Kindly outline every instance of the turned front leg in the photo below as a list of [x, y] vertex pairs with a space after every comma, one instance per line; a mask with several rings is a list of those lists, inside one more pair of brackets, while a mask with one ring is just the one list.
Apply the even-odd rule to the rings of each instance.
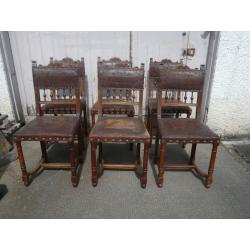
[[96, 154], [97, 144], [92, 142], [91, 143], [91, 161], [92, 177], [92, 185], [95, 187], [96, 186], [98, 181], [97, 178], [97, 173], [96, 158]]
[[206, 186], [208, 189], [211, 185], [213, 180], [212, 179], [214, 168], [215, 162], [217, 151], [218, 143], [213, 143], [213, 145], [211, 155], [210, 162], [209, 166], [207, 179], [206, 182]]
[[142, 188], [146, 188], [147, 182], [147, 174], [148, 164], [149, 148], [149, 143], [144, 143], [144, 149], [143, 164], [143, 172], [141, 178], [141, 184]]
[[162, 187], [163, 186], [163, 182], [164, 170], [165, 169], [164, 166], [165, 155], [166, 145], [165, 143], [161, 141], [160, 144], [160, 151], [159, 162], [158, 169], [159, 173], [158, 174], [158, 178], [157, 183], [159, 187]]
[[29, 173], [27, 171], [25, 162], [22, 149], [21, 142], [22, 141], [16, 141], [16, 145], [17, 149], [18, 157], [21, 169], [22, 175], [22, 179], [23, 181], [25, 186], [28, 186], [29, 184]]
[[75, 155], [74, 142], [69, 142], [69, 153], [71, 168], [71, 179], [73, 187], [76, 187], [77, 185], [77, 172], [76, 159]]

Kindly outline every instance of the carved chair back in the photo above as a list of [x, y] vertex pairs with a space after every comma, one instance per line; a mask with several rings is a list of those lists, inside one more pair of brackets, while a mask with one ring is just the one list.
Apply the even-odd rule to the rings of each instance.
[[82, 56], [81, 60], [76, 60], [75, 62], [72, 58], [66, 57], [61, 60], [54, 60], [52, 56], [50, 59], [50, 63], [48, 65], [49, 67], [58, 68], [63, 68], [61, 69], [70, 68], [78, 68], [84, 73], [82, 74], [84, 75], [80, 76], [82, 84], [81, 85], [81, 97], [83, 97], [87, 99], [88, 95], [88, 87], [85, 74], [85, 64], [84, 59]]
[[[101, 60], [100, 56], [99, 58], [98, 56], [98, 62], [97, 67], [99, 72], [100, 69], [115, 68], [113, 67], [122, 68], [131, 68], [132, 66], [130, 61], [126, 60], [121, 60], [120, 58], [116, 57], [111, 58], [108, 60]], [[110, 89], [105, 89], [107, 90], [103, 92], [103, 97], [107, 96], [106, 101], [109, 102], [114, 102], [113, 98], [107, 98], [114, 95]], [[116, 89], [123, 97], [126, 96], [126, 89]], [[131, 92], [129, 90], [129, 96], [131, 96]]]
[[[142, 115], [143, 96], [144, 82], [144, 64], [141, 64], [141, 68], [135, 67], [121, 67], [117, 66], [103, 67], [98, 66], [98, 117], [102, 116], [102, 106], [103, 100], [108, 101], [117, 102], [115, 101], [124, 102], [129, 102], [134, 105], [138, 105], [138, 110], [137, 114], [140, 118]], [[122, 90], [125, 90], [125, 95], [123, 95]], [[111, 94], [104, 95], [104, 93], [109, 93]]]
[[61, 61], [55, 61], [55, 62], [51, 60], [50, 64], [46, 66], [39, 65], [34, 61], [32, 65], [33, 80], [34, 84], [36, 107], [36, 111], [37, 115], [43, 115], [42, 106], [48, 104], [72, 104], [76, 105], [76, 113], [79, 114], [81, 113], [81, 91], [84, 77], [85, 77], [84, 65], [83, 60], [80, 62], [74, 62], [68, 59], [64, 59]]
[[197, 69], [191, 69], [186, 66], [180, 66], [175, 69], [170, 69], [166, 70], [160, 69], [159, 74], [159, 80], [157, 86], [157, 118], [161, 119], [162, 106], [166, 101], [177, 100], [177, 105], [179, 101], [183, 103], [183, 102], [196, 109], [196, 119], [200, 119], [203, 90], [203, 87], [205, 71]]
[[183, 64], [182, 61], [178, 62], [172, 62], [172, 61], [168, 59], [164, 59], [160, 61], [153, 61], [153, 58], [150, 58], [149, 71], [148, 79], [147, 94], [147, 98], [156, 98], [157, 92], [157, 87], [156, 87], [159, 80], [160, 70], [176, 69], [177, 68], [184, 65]]

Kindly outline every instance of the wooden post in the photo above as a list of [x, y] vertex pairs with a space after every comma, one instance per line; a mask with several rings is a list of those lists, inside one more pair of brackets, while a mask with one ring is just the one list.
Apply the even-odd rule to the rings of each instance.
[[91, 121], [92, 125], [91, 123], [91, 128], [93, 128], [95, 124], [95, 113], [93, 111], [91, 114], [92, 123]]
[[91, 160], [92, 176], [92, 184], [94, 187], [97, 186], [97, 181], [98, 183], [97, 177], [97, 173], [96, 158], [96, 152], [97, 144], [95, 142], [91, 142]]
[[77, 170], [76, 161], [74, 145], [74, 141], [72, 142], [67, 143], [69, 144], [69, 155], [71, 166], [71, 179], [73, 187], [76, 187], [77, 185], [77, 173], [76, 168]]
[[45, 141], [40, 141], [40, 144], [42, 153], [42, 157], [44, 162], [48, 162], [48, 158], [47, 154], [46, 143]]
[[141, 160], [140, 159], [140, 143], [137, 143], [137, 164], [139, 165]]
[[218, 144], [219, 143], [215, 142], [213, 144], [211, 155], [209, 167], [208, 174], [206, 182], [206, 187], [208, 188], [210, 187], [212, 183], [212, 179], [214, 168], [215, 162], [217, 151]]
[[143, 172], [141, 178], [141, 184], [142, 188], [146, 188], [147, 182], [147, 172], [148, 164], [149, 148], [149, 143], [147, 142], [148, 143], [144, 143], [144, 149], [143, 164]]
[[152, 125], [153, 121], [153, 115], [148, 107], [148, 114], [147, 127], [150, 137], [150, 148], [152, 144], [153, 130], [153, 123]]
[[86, 101], [86, 105], [85, 103], [83, 111], [84, 113], [84, 121], [85, 135], [88, 136], [88, 123], [87, 110], [87, 106], [86, 108], [87, 103]]
[[154, 159], [154, 163], [157, 164], [158, 155], [159, 143], [159, 132], [157, 128], [157, 130], [155, 142], [155, 150]]
[[193, 143], [192, 146], [190, 159], [189, 164], [192, 165], [194, 163], [195, 159], [196, 148], [197, 144], [195, 143]]
[[21, 141], [16, 141], [16, 144], [18, 156], [21, 169], [22, 175], [22, 179], [24, 183], [25, 186], [28, 186], [29, 184], [29, 173], [27, 171], [24, 158], [21, 144]]
[[103, 163], [102, 162], [103, 154], [103, 144], [101, 143], [97, 144], [100, 146], [98, 146], [99, 152], [98, 158], [99, 160], [99, 164]]
[[166, 144], [161, 141], [160, 144], [160, 153], [159, 166], [159, 170], [157, 183], [159, 187], [162, 187], [163, 185], [164, 168], [164, 164], [165, 154]]
[[78, 151], [79, 163], [83, 163], [83, 155], [84, 145], [83, 134], [83, 130], [82, 132], [81, 128], [79, 128], [78, 135]]

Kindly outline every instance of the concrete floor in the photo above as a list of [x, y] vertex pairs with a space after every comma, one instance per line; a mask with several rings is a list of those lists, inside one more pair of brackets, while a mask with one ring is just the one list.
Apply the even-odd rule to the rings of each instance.
[[[148, 175], [148, 184], [146, 189], [142, 189], [134, 171], [105, 171], [99, 182], [97, 187], [93, 188], [91, 184], [90, 157], [89, 146], [81, 172], [78, 188], [72, 188], [69, 171], [61, 170], [46, 170], [34, 179], [29, 187], [25, 187], [21, 181], [19, 162], [15, 161], [6, 166], [0, 167], [0, 184], [7, 184], [9, 192], [0, 202], [0, 218], [250, 218], [250, 177], [243, 166], [228, 153], [223, 146], [219, 146], [214, 177], [214, 183], [210, 189], [206, 189], [199, 179], [190, 172], [165, 172], [165, 178], [164, 187], [160, 189], [156, 186], [154, 175], [155, 168], [150, 161]], [[115, 161], [131, 160], [135, 153], [128, 151], [128, 145], [105, 145], [104, 153], [106, 158]], [[40, 156], [39, 143], [24, 143], [24, 151], [28, 169], [34, 167]], [[206, 169], [209, 162], [211, 146], [207, 145], [198, 145], [196, 163]], [[187, 161], [187, 154], [177, 145], [173, 145], [167, 149], [169, 161]], [[61, 159], [67, 155], [65, 149], [59, 150], [54, 151], [53, 157]], [[190, 146], [185, 149], [189, 152]], [[153, 152], [152, 147], [151, 158]]]

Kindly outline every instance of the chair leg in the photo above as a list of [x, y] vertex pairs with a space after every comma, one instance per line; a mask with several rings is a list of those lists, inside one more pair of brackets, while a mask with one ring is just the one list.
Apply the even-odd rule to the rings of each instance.
[[83, 163], [83, 155], [84, 145], [84, 141], [80, 138], [83, 138], [83, 130], [82, 132], [81, 128], [79, 128], [78, 137], [78, 151], [79, 163]]
[[79, 133], [78, 137], [79, 135], [78, 141], [81, 141], [81, 145], [83, 151], [85, 148], [84, 138], [83, 133], [84, 128], [83, 127], [82, 118], [80, 115], [80, 124], [79, 129]]
[[141, 161], [140, 156], [140, 143], [137, 143], [137, 164], [139, 165]]
[[[132, 151], [133, 149], [134, 144], [133, 143], [129, 143], [129, 150]], [[130, 117], [134, 117], [134, 113], [128, 113], [127, 116]]]
[[159, 141], [159, 134], [157, 130], [157, 132], [155, 142], [155, 147], [154, 162], [156, 165], [158, 157]]
[[100, 142], [98, 148], [99, 152], [98, 156], [99, 164], [103, 163], [102, 162], [103, 154], [103, 144], [101, 143]]
[[29, 173], [27, 171], [24, 158], [21, 144], [21, 141], [16, 141], [16, 144], [18, 156], [21, 169], [22, 175], [22, 179], [24, 183], [25, 186], [28, 186], [29, 184]]
[[148, 107], [147, 111], [148, 109], [147, 114], [147, 122], [146, 126], [149, 132], [149, 124], [150, 112]]
[[195, 160], [195, 156], [197, 144], [195, 143], [193, 143], [192, 146], [190, 158], [189, 164], [192, 165], [193, 164]]
[[208, 189], [211, 185], [213, 180], [212, 179], [214, 168], [215, 162], [217, 151], [218, 143], [213, 143], [213, 145], [211, 155], [209, 167], [208, 174], [206, 182], [206, 186]]
[[97, 173], [96, 158], [96, 152], [97, 144], [93, 142], [91, 142], [91, 161], [92, 177], [92, 184], [94, 187], [97, 186], [98, 179], [97, 178]]
[[143, 172], [141, 178], [141, 184], [142, 188], [146, 188], [147, 182], [147, 174], [148, 164], [149, 148], [149, 143], [144, 143], [144, 149], [143, 164]]
[[46, 142], [44, 141], [40, 141], [40, 144], [42, 153], [42, 157], [44, 162], [48, 162], [48, 158], [46, 146]]
[[152, 139], [153, 135], [152, 131], [153, 129], [152, 125], [153, 121], [153, 116], [150, 111], [151, 110], [148, 110], [148, 114], [147, 127], [150, 137], [150, 148], [152, 144]]
[[163, 185], [164, 168], [164, 162], [165, 156], [166, 144], [161, 141], [160, 144], [160, 151], [159, 166], [158, 165], [159, 170], [157, 183], [159, 187], [162, 187]]
[[87, 109], [86, 104], [83, 110], [84, 116], [84, 121], [85, 135], [88, 136], [88, 124], [87, 113]]
[[92, 120], [91, 128], [93, 128], [95, 124], [95, 114], [93, 111], [91, 114], [91, 122]]
[[76, 187], [77, 185], [77, 172], [76, 159], [75, 155], [74, 142], [69, 142], [69, 155], [71, 167], [71, 180], [73, 187]]

